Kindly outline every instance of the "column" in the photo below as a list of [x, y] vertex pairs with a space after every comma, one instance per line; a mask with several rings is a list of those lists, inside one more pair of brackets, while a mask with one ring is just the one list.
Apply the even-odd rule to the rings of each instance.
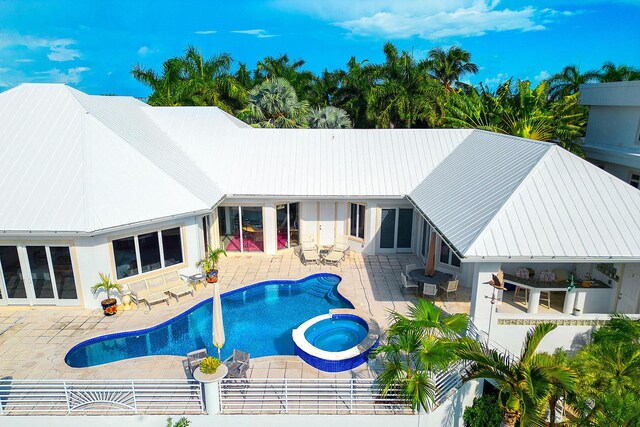
[[565, 314], [572, 314], [574, 306], [575, 306], [576, 294], [575, 290], [570, 291], [566, 292], [564, 301], [563, 312]]
[[228, 372], [228, 369], [223, 363], [214, 374], [203, 374], [198, 367], [193, 373], [194, 379], [201, 383], [203, 387], [203, 395], [205, 407], [207, 415], [215, 415], [221, 413], [220, 390], [220, 380], [226, 376]]
[[528, 302], [527, 313], [531, 314], [535, 314], [538, 313], [539, 304], [541, 291], [537, 289], [529, 289], [529, 297]]
[[[485, 283], [491, 280], [493, 274], [497, 274], [501, 267], [501, 263], [478, 263], [468, 266], [474, 269], [473, 276], [472, 291], [470, 312], [470, 316], [478, 329], [488, 334], [491, 321], [495, 322], [495, 316], [492, 315], [492, 310], [495, 310], [497, 305], [491, 305], [491, 299], [495, 288]], [[498, 292], [495, 292], [497, 304]]]

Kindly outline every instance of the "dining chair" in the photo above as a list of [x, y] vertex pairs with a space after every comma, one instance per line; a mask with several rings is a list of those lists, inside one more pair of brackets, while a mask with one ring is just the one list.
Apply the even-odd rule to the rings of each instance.
[[437, 296], [438, 290], [438, 286], [434, 284], [429, 284], [425, 283], [423, 286], [423, 294], [426, 298], [428, 296], [433, 298], [434, 303], [435, 301]]
[[410, 272], [417, 269], [418, 267], [418, 265], [416, 264], [408, 264], [405, 268], [405, 274], [408, 276]]
[[409, 289], [413, 289], [417, 291], [418, 287], [418, 283], [411, 280], [407, 278], [407, 276], [403, 273], [401, 273], [401, 291], [404, 293], [405, 290]]

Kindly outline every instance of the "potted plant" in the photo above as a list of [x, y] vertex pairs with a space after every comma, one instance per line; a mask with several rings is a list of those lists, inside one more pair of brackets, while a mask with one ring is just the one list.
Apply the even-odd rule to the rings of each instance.
[[214, 375], [220, 366], [222, 362], [217, 358], [209, 356], [202, 360], [200, 366], [199, 364], [200, 369], [204, 374], [209, 375]]
[[101, 280], [92, 287], [91, 290], [93, 294], [97, 294], [103, 288], [106, 292], [106, 299], [102, 300], [101, 303], [105, 315], [108, 316], [114, 315], [117, 311], [117, 302], [115, 298], [111, 298], [111, 291], [116, 290], [121, 293], [122, 291], [122, 287], [120, 284], [112, 282], [110, 279], [110, 275], [106, 275], [103, 273], [99, 273]]
[[223, 248], [214, 249], [209, 245], [209, 250], [206, 256], [202, 259], [197, 262], [196, 266], [203, 269], [208, 283], [216, 283], [218, 280], [218, 270], [215, 268], [219, 261], [221, 255], [227, 256], [226, 252]]
[[220, 359], [210, 356], [201, 361], [200, 365], [198, 367], [193, 373], [194, 379], [202, 383], [211, 383], [216, 382], [223, 378], [228, 374], [228, 370], [227, 366], [221, 363]]

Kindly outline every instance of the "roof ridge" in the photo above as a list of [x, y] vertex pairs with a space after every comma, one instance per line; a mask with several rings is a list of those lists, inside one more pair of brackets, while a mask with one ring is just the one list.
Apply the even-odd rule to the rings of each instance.
[[552, 154], [558, 152], [558, 150], [564, 150], [555, 144], [550, 144], [549, 148], [546, 151], [518, 184], [511, 193], [504, 201], [500, 207], [491, 218], [489, 221], [487, 221], [464, 251], [463, 255], [466, 257], [466, 253], [468, 253], [470, 249], [474, 247], [487, 230], [489, 230], [492, 224], [496, 222], [503, 213], [509, 203], [515, 196], [519, 194], [528, 182], [532, 179], [536, 172], [546, 161]]

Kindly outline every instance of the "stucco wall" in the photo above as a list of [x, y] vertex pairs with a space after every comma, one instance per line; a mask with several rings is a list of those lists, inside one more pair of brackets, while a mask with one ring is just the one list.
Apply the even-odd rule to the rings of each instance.
[[585, 143], [604, 144], [621, 147], [625, 146], [638, 148], [637, 140], [640, 118], [640, 107], [600, 106], [592, 106], [590, 110], [585, 138]]

